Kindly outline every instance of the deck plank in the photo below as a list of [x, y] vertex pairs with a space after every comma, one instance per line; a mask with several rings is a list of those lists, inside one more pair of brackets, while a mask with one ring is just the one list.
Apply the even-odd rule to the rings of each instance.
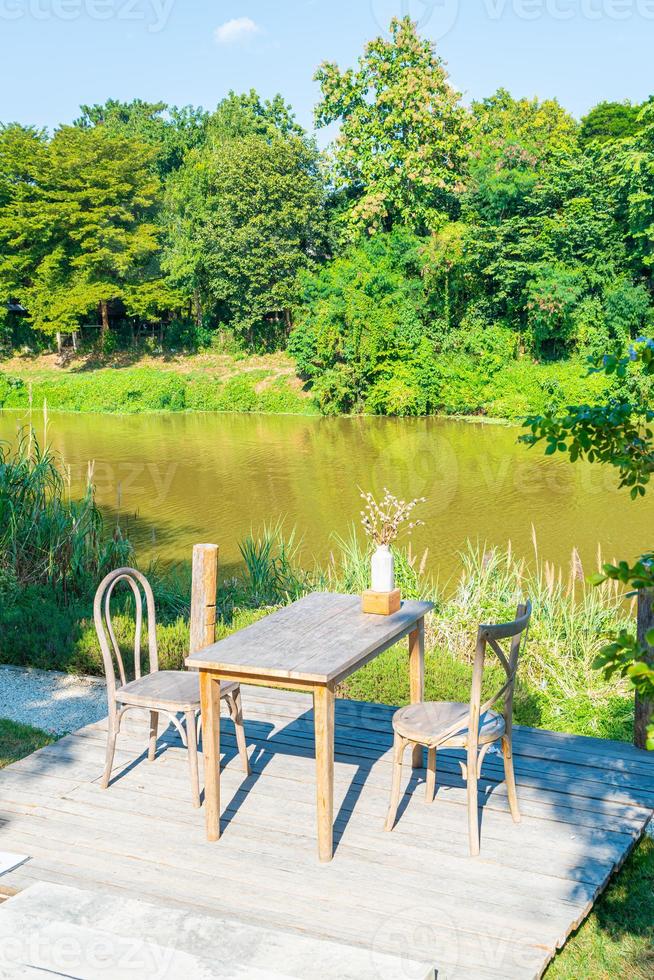
[[202, 817], [190, 804], [187, 759], [175, 732], [163, 736], [157, 761], [150, 765], [142, 759], [147, 743], [144, 726], [136, 720], [120, 735], [112, 786], [105, 792], [97, 785], [104, 758], [105, 722], [94, 723], [0, 772], [0, 848], [30, 854], [31, 860], [2, 879], [15, 889], [40, 880], [101, 890], [219, 916], [234, 915], [251, 922], [365, 947], [373, 958], [381, 952], [400, 953], [407, 945], [416, 957], [434, 962], [442, 978], [538, 978], [571, 931], [581, 923], [614, 870], [622, 864], [651, 817], [654, 806], [654, 757], [625, 745], [516, 727], [516, 769], [523, 819], [518, 826], [510, 820], [499, 758], [487, 757], [482, 778], [482, 850], [479, 860], [467, 857], [464, 785], [456, 752], [439, 753], [437, 800], [429, 807], [422, 802], [422, 773], [406, 769], [402, 807], [395, 832], [382, 831], [390, 778], [390, 707], [338, 701], [336, 715], [335, 818], [336, 853], [331, 865], [319, 865], [315, 856], [314, 766], [310, 699], [299, 693], [244, 688], [244, 706], [252, 775], [243, 779], [231, 723], [225, 719], [223, 736], [223, 836], [216, 844], [205, 842]]

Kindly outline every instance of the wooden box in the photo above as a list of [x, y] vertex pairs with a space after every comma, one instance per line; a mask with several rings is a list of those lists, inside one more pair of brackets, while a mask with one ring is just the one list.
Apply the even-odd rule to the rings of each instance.
[[378, 592], [370, 590], [364, 591], [362, 595], [362, 611], [367, 614], [383, 615], [387, 616], [399, 611], [401, 607], [401, 594], [399, 588], [389, 592]]

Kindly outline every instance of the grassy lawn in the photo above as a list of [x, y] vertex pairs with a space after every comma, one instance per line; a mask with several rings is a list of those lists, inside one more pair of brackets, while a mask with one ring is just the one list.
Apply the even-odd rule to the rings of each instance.
[[632, 854], [622, 870], [611, 883], [588, 918], [571, 938], [546, 973], [547, 980], [613, 980], [618, 976], [626, 980], [650, 980], [654, 975], [654, 840], [646, 837]]
[[54, 742], [55, 738], [40, 730], [0, 718], [0, 769], [30, 754], [43, 746]]
[[52, 410], [120, 413], [175, 411], [231, 411], [313, 415], [318, 413], [317, 407], [296, 373], [294, 362], [284, 355], [238, 357], [208, 353], [188, 356], [170, 353], [155, 356], [121, 352], [111, 357], [81, 356], [59, 367], [55, 356], [14, 357], [0, 361], [0, 407], [8, 409], [26, 409], [31, 402], [40, 407], [45, 400]]

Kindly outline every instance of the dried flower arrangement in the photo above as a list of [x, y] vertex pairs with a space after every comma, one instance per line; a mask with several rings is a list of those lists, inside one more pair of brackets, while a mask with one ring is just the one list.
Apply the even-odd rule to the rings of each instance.
[[426, 502], [426, 498], [422, 497], [409, 501], [400, 500], [384, 486], [384, 495], [378, 502], [372, 493], [360, 490], [360, 494], [366, 505], [361, 512], [361, 523], [367, 536], [378, 546], [387, 546], [397, 539], [401, 533], [410, 531], [414, 528], [423, 524], [421, 520], [409, 520], [415, 507], [420, 503]]

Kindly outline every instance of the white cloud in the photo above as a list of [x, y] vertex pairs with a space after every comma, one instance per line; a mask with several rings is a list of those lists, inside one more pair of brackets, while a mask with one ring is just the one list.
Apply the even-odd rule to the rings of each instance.
[[241, 42], [261, 33], [261, 29], [257, 23], [248, 17], [241, 17], [228, 20], [217, 28], [215, 32], [215, 39], [218, 44], [231, 44]]

